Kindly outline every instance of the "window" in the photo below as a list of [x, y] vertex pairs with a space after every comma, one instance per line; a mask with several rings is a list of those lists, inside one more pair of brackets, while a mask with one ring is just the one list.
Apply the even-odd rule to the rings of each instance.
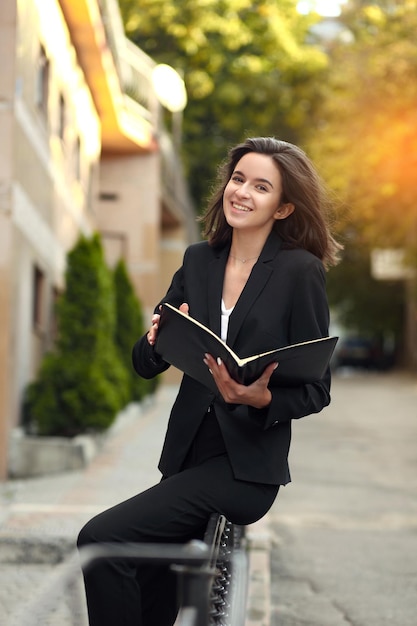
[[87, 208], [91, 213], [95, 213], [94, 200], [94, 194], [96, 179], [95, 175], [96, 167], [94, 163], [90, 162], [88, 165], [86, 188], [87, 188], [86, 195]]
[[78, 136], [76, 139], [74, 151], [74, 172], [76, 180], [80, 181], [81, 179], [81, 144], [80, 139]]
[[119, 197], [117, 193], [113, 192], [104, 192], [104, 191], [99, 193], [99, 197], [100, 201], [107, 202], [115, 202], [117, 201]]
[[36, 104], [46, 118], [48, 111], [49, 83], [50, 67], [50, 63], [46, 55], [45, 49], [41, 45], [38, 60], [38, 66], [36, 78], [36, 90], [35, 92]]
[[39, 330], [43, 328], [44, 318], [44, 302], [45, 280], [45, 276], [43, 271], [35, 264], [33, 274], [33, 316], [32, 320], [34, 329]]
[[58, 118], [58, 135], [61, 140], [64, 140], [65, 129], [66, 117], [66, 106], [64, 97], [61, 93], [59, 97]]

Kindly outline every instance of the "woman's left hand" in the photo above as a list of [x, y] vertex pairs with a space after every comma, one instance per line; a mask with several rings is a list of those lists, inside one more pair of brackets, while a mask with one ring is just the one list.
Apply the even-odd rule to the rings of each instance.
[[272, 363], [266, 367], [261, 376], [251, 384], [246, 386], [238, 383], [230, 376], [224, 363], [220, 359], [216, 359], [212, 356], [206, 353], [204, 361], [208, 367], [225, 402], [233, 404], [243, 404], [252, 406], [259, 409], [264, 408], [269, 405], [272, 399], [272, 394], [268, 387], [269, 380], [273, 372], [277, 367], [278, 363]]

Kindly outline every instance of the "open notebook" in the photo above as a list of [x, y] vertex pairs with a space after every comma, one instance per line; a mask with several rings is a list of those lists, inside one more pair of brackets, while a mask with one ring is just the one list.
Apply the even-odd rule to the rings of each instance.
[[237, 381], [246, 385], [250, 384], [260, 376], [267, 365], [274, 361], [279, 363], [271, 378], [271, 383], [281, 386], [291, 386], [320, 380], [324, 375], [339, 337], [327, 337], [279, 348], [263, 353], [241, 359], [223, 340], [201, 323], [167, 303], [163, 303], [155, 349], [163, 359], [216, 392], [217, 388], [211, 374], [203, 361], [205, 352], [216, 358], [221, 357], [231, 376]]

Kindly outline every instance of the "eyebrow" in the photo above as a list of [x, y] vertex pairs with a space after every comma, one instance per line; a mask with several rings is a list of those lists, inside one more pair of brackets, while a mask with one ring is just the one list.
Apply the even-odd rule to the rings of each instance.
[[[254, 180], [257, 182], [260, 182], [268, 184], [272, 189], [274, 188], [273, 184], [267, 179], [262, 178], [258, 178]], [[242, 176], [246, 178], [246, 175], [242, 172], [238, 170], [235, 170], [233, 173], [234, 175], [237, 174]]]

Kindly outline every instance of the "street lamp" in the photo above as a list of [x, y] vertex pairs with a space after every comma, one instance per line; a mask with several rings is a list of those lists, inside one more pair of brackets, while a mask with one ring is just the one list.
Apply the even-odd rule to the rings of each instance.
[[174, 145], [178, 151], [181, 145], [182, 125], [182, 113], [186, 106], [187, 102], [187, 95], [184, 81], [176, 70], [167, 64], [157, 64], [152, 71], [152, 84], [159, 101], [162, 105], [172, 113], [172, 130]]

